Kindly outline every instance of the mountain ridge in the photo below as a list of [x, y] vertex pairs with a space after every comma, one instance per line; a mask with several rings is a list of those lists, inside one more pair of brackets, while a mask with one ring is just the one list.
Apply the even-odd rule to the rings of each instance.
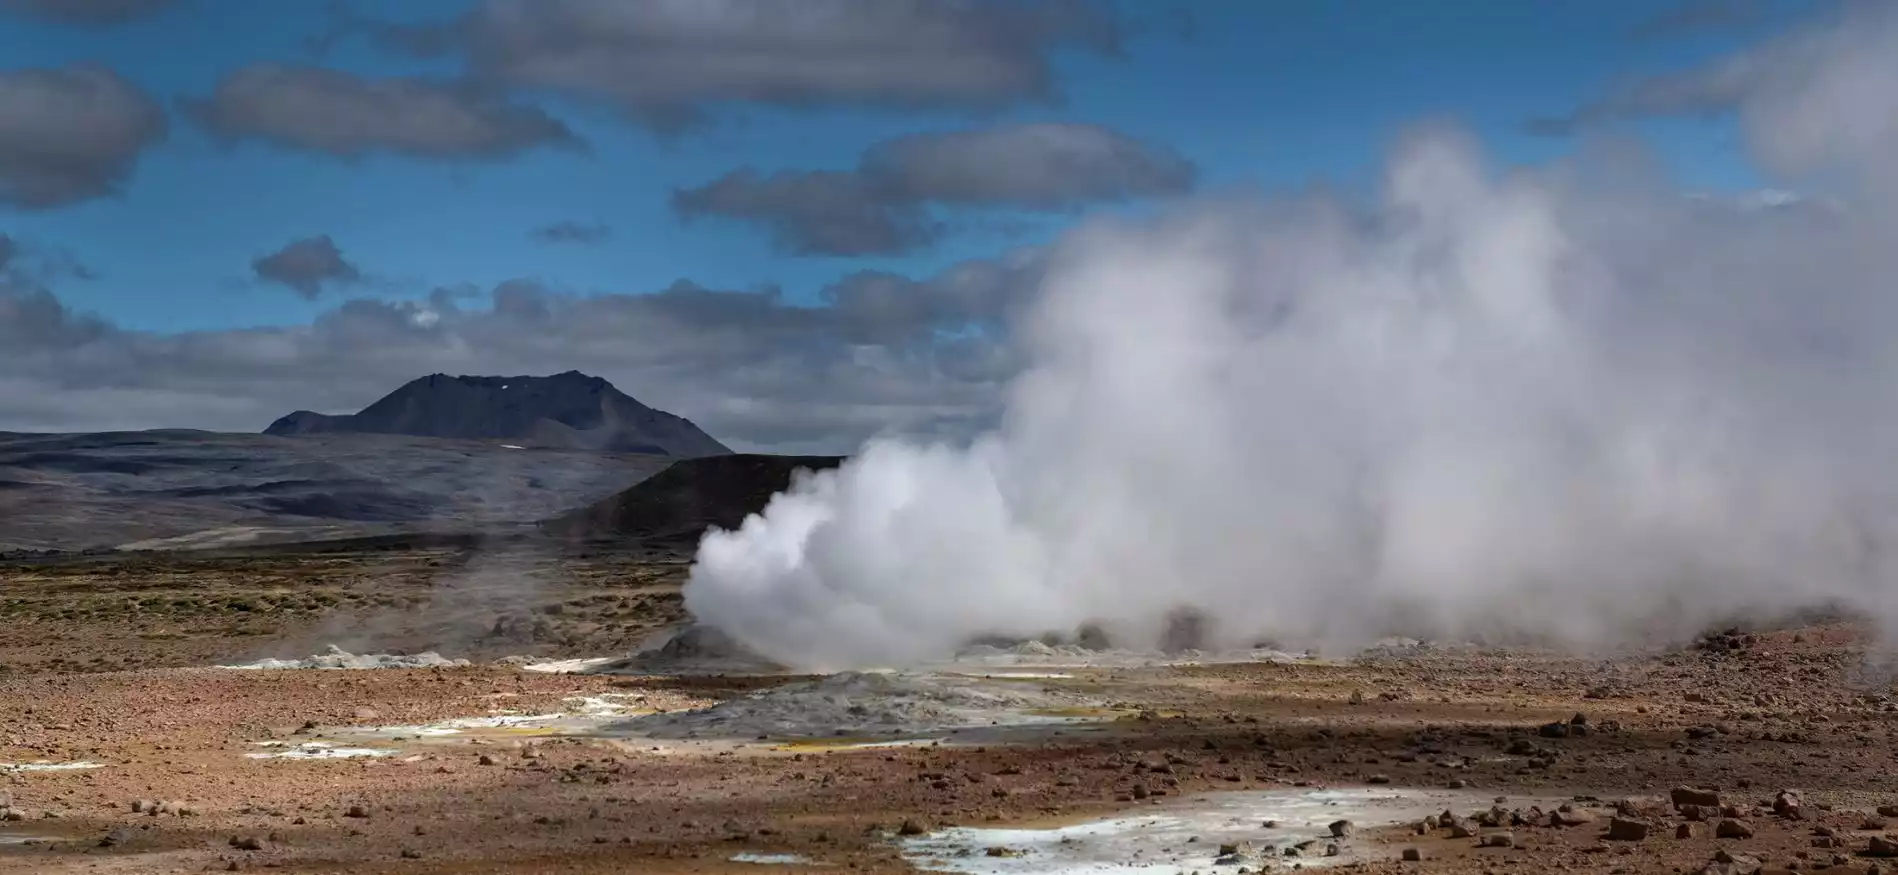
[[288, 436], [329, 433], [365, 433], [482, 440], [510, 440], [529, 445], [623, 453], [649, 453], [684, 458], [730, 454], [731, 450], [685, 418], [643, 404], [605, 380], [575, 370], [549, 376], [482, 376], [434, 374], [412, 380], [356, 413], [336, 415], [299, 410], [279, 418], [263, 431], [265, 435]]

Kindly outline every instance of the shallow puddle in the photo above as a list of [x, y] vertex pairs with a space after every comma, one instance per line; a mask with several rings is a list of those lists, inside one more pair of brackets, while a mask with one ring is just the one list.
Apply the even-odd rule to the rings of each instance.
[[744, 863], [757, 865], [800, 866], [809, 866], [820, 865], [805, 857], [793, 854], [763, 854], [747, 852], [741, 852], [730, 857], [729, 862]]
[[246, 758], [257, 759], [321, 760], [385, 757], [395, 754], [395, 750], [375, 748], [338, 746], [323, 742], [308, 742], [292, 745], [281, 742], [258, 742], [256, 746], [270, 748], [265, 751], [246, 754]]
[[[1261, 791], [1208, 794], [1154, 807], [1150, 810], [1051, 829], [950, 828], [901, 842], [905, 859], [921, 871], [1026, 875], [1176, 875], [1192, 872], [1237, 871], [1241, 865], [1256, 871], [1264, 860], [1309, 868], [1397, 858], [1402, 846], [1380, 843], [1359, 835], [1334, 839], [1328, 825], [1340, 820], [1352, 821], [1353, 832], [1412, 822], [1449, 809], [1461, 814], [1491, 807], [1494, 798], [1466, 792], [1370, 788], [1366, 789]], [[1219, 864], [1221, 845], [1249, 843], [1257, 855]], [[1511, 807], [1532, 804], [1538, 800], [1511, 800]], [[1325, 856], [1331, 844], [1337, 844], [1338, 854]]]
[[41, 772], [84, 770], [102, 768], [105, 764], [87, 761], [61, 762], [37, 761], [30, 763], [0, 763], [0, 773]]
[[455, 718], [428, 724], [346, 728], [331, 730], [326, 734], [332, 737], [402, 741], [475, 737], [529, 737], [594, 734], [613, 722], [656, 712], [644, 704], [646, 697], [633, 694], [608, 694], [572, 697], [565, 701], [566, 710], [558, 713], [532, 714], [501, 713], [478, 717]]

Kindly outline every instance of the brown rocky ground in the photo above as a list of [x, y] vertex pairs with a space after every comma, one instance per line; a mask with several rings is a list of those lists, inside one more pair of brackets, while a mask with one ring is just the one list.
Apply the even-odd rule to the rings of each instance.
[[[1861, 670], [1863, 641], [1846, 623], [1764, 632], [1706, 647], [1604, 658], [1412, 648], [1346, 664], [1261, 664], [1090, 671], [1049, 683], [1094, 694], [1138, 711], [1105, 732], [1050, 735], [1033, 744], [852, 750], [824, 746], [650, 745], [622, 740], [537, 738], [500, 731], [403, 746], [402, 757], [321, 761], [251, 760], [256, 742], [322, 737], [341, 728], [548, 709], [574, 695], [643, 695], [649, 708], [689, 709], [762, 682], [542, 675], [499, 666], [366, 672], [234, 672], [201, 667], [220, 661], [306, 654], [331, 641], [365, 650], [442, 648], [450, 655], [610, 655], [678, 617], [679, 564], [626, 557], [490, 557], [418, 553], [143, 558], [0, 567], [0, 763], [92, 761], [101, 769], [0, 774], [9, 814], [0, 833], [34, 841], [0, 846], [0, 873], [149, 873], [265, 869], [296, 873], [637, 873], [803, 871], [729, 861], [735, 852], [800, 854], [827, 870], [908, 871], [887, 835], [901, 826], [1047, 824], [1130, 810], [1155, 811], [1198, 792], [1307, 786], [1469, 787], [1530, 821], [1457, 837], [1446, 827], [1418, 836], [1403, 828], [1355, 836], [1363, 872], [1700, 872], [1720, 853], [1781, 870], [1867, 872], [1882, 861], [1866, 855], [1885, 830], [1878, 808], [1898, 804], [1898, 706]], [[1679, 809], [1668, 797], [1680, 785], [1716, 790], [1724, 810]], [[1646, 824], [1645, 839], [1610, 840], [1616, 816]], [[1568, 812], [1532, 811], [1510, 798], [1573, 799]], [[165, 803], [156, 816], [131, 810], [134, 800]], [[1500, 829], [1511, 847], [1476, 847]]]

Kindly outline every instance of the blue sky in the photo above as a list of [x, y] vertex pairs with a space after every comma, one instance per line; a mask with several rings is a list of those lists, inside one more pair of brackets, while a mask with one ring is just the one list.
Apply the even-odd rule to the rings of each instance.
[[[1380, 154], [1404, 124], [1441, 115], [1471, 126], [1504, 161], [1540, 162], [1575, 147], [1572, 141], [1525, 134], [1524, 120], [1576, 107], [1623, 78], [1692, 66], [1784, 24], [1803, 4], [1785, 2], [1748, 27], [1685, 31], [1647, 40], [1630, 36], [1642, 23], [1678, 7], [1672, 2], [1509, 0], [1438, 3], [1205, 0], [1186, 3], [1196, 21], [1191, 35], [1141, 34], [1114, 60], [1068, 50], [1055, 55], [1062, 105], [1019, 104], [997, 113], [721, 107], [713, 125], [667, 140], [605, 108], [547, 94], [534, 100], [591, 143], [591, 154], [542, 149], [501, 161], [453, 164], [381, 155], [346, 162], [251, 142], [228, 146], [174, 116], [165, 142], [145, 152], [123, 194], [45, 210], [8, 210], [0, 231], [33, 245], [69, 251], [97, 275], [57, 289], [64, 303], [129, 328], [163, 331], [302, 324], [338, 304], [335, 290], [310, 300], [253, 278], [250, 261], [297, 239], [325, 234], [374, 281], [344, 294], [413, 299], [436, 287], [528, 277], [577, 293], [656, 291], [681, 278], [721, 290], [780, 284], [794, 300], [812, 301], [823, 285], [864, 267], [922, 276], [961, 261], [1044, 240], [1073, 218], [1025, 216], [953, 234], [918, 251], [886, 256], [802, 256], [781, 251], [764, 232], [739, 221], [682, 221], [668, 205], [674, 188], [701, 185], [741, 165], [765, 170], [847, 168], [871, 144], [907, 134], [1033, 121], [1086, 122], [1169, 147], [1198, 166], [1202, 188], [1248, 185], [1289, 189], [1319, 183], [1357, 188], [1375, 180]], [[308, 43], [332, 24], [320, 0], [197, 0], [113, 29], [79, 28], [18, 18], [0, 19], [0, 57], [9, 68], [107, 64], [163, 102], [209, 93], [222, 75], [254, 62], [319, 63], [369, 77], [454, 74], [455, 60], [402, 57], [350, 38], [320, 60]], [[1690, 119], [1645, 123], [1639, 130], [1686, 187], [1738, 189], [1756, 185], [1727, 121]], [[528, 238], [530, 229], [561, 220], [605, 223], [611, 236], [599, 245], [549, 245]], [[454, 0], [419, 0], [400, 7], [408, 20], [450, 20], [467, 6]]]

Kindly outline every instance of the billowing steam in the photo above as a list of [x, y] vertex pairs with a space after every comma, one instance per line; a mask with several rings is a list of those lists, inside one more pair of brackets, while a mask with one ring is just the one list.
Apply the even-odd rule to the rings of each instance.
[[1367, 207], [1326, 200], [1200, 204], [1151, 224], [1086, 226], [1051, 250], [1044, 280], [1015, 335], [1030, 364], [1011, 388], [1000, 427], [963, 448], [876, 440], [842, 469], [806, 479], [741, 528], [706, 538], [685, 594], [691, 612], [778, 661], [815, 668], [897, 664], [944, 656], [978, 635], [1033, 636], [1097, 623], [1121, 641], [1155, 642], [1175, 608], [1198, 609], [1219, 642], [1348, 645], [1386, 636], [1524, 638], [1589, 645], [1681, 638], [1720, 618], [1834, 602], [1865, 611], [1898, 632], [1898, 208], [1898, 32], [1886, 14], [1798, 35], [1707, 71], [1643, 85], [1587, 111], [1593, 117], [1732, 106], [1765, 164], [1826, 197], [1737, 200], [1689, 196], [1615, 158], [1507, 175], [1488, 168], [1478, 146], [1450, 128], [1422, 129], [1395, 149], [1378, 202]]

